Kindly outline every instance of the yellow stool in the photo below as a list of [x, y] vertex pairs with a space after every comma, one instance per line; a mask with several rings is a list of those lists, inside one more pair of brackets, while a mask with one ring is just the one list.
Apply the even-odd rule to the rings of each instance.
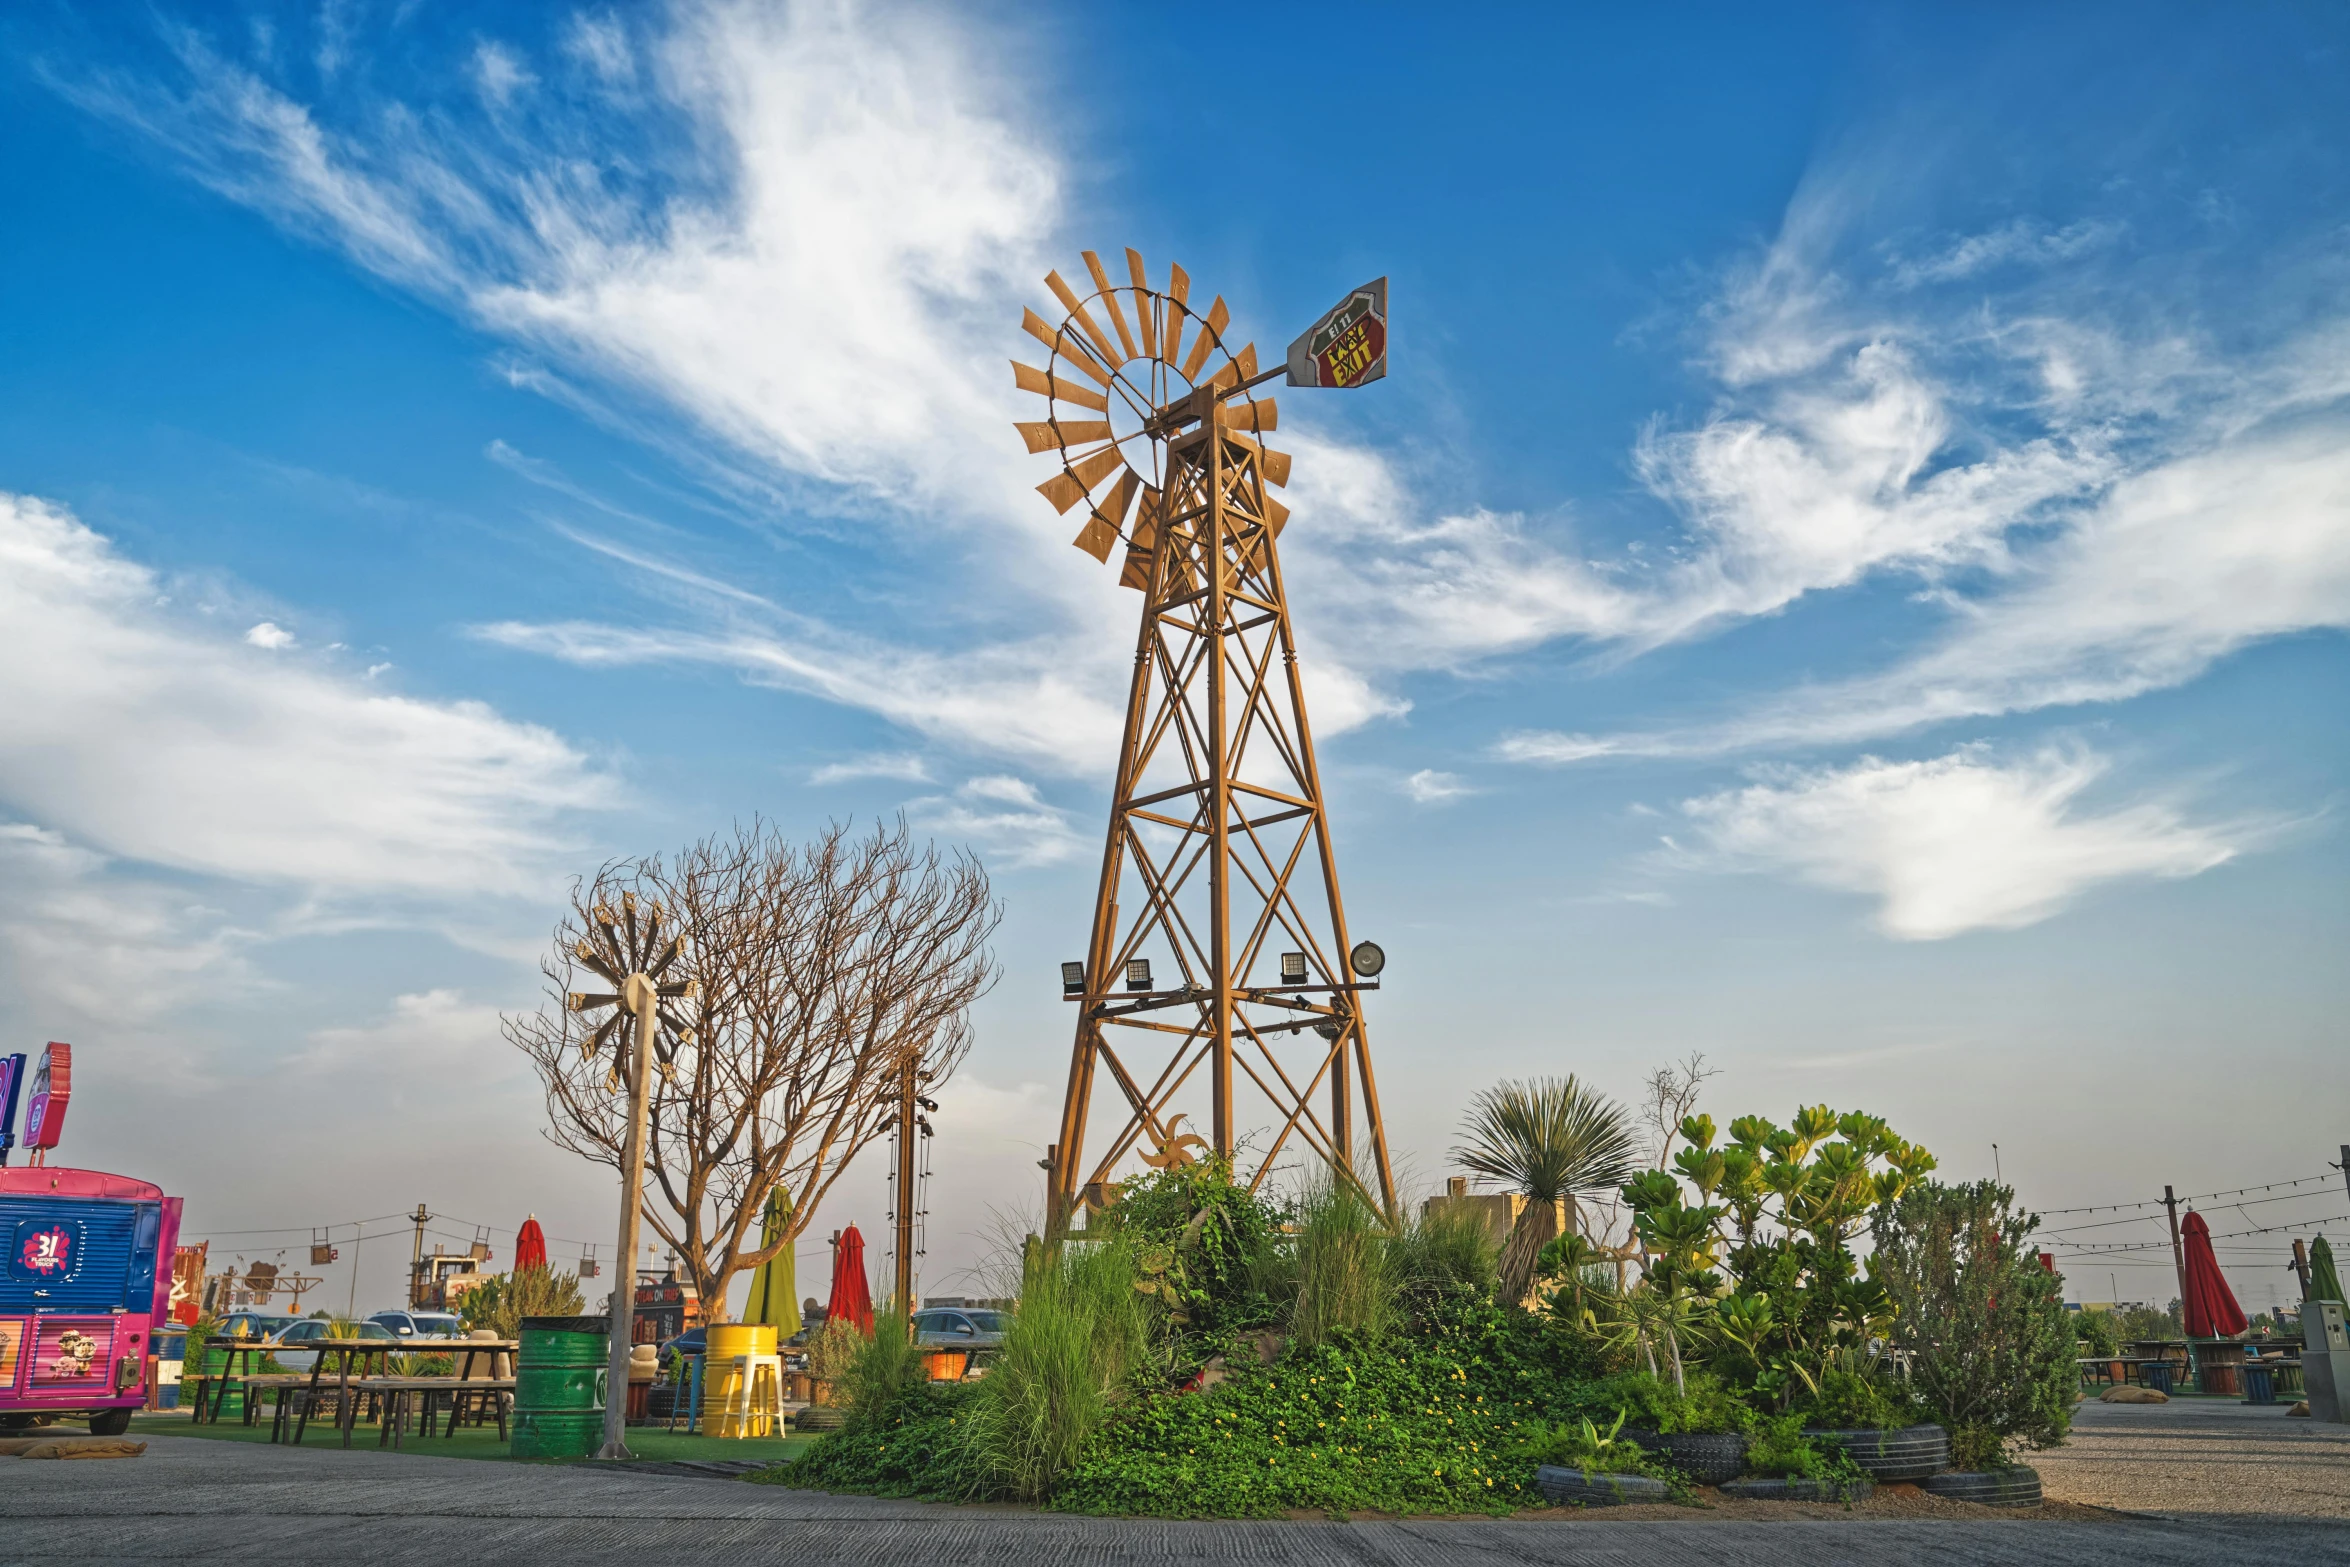
[[726, 1324], [709, 1327], [706, 1337], [705, 1386], [717, 1372], [716, 1385], [706, 1406], [717, 1413], [714, 1435], [736, 1438], [780, 1432], [782, 1421], [783, 1366], [778, 1350], [776, 1328], [771, 1324]]

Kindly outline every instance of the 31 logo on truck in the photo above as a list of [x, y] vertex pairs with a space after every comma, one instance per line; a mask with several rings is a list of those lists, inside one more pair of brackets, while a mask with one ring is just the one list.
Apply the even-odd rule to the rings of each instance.
[[81, 1239], [80, 1224], [66, 1221], [27, 1220], [18, 1224], [15, 1248], [11, 1255], [11, 1271], [17, 1278], [41, 1281], [57, 1281], [70, 1278], [78, 1265]]

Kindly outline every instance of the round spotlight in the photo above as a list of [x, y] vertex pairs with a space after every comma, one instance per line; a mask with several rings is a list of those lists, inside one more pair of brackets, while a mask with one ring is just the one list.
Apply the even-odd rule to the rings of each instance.
[[1356, 975], [1365, 979], [1375, 978], [1383, 970], [1385, 963], [1385, 952], [1376, 944], [1367, 940], [1357, 944], [1349, 955], [1350, 966]]

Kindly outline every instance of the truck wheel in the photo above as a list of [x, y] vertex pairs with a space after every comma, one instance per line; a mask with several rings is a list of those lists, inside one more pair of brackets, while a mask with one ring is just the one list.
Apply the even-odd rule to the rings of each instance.
[[133, 1411], [127, 1408], [119, 1408], [92, 1414], [88, 1422], [92, 1435], [103, 1437], [121, 1436], [128, 1431]]

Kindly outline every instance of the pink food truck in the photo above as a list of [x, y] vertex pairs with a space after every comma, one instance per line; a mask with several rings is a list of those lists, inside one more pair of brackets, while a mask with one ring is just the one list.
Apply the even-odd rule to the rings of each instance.
[[[165, 1322], [171, 1284], [169, 1265], [179, 1225], [182, 1202], [135, 1178], [45, 1164], [8, 1166], [15, 1101], [24, 1083], [24, 1055], [0, 1057], [0, 1303], [0, 1432], [58, 1418], [85, 1420], [97, 1435], [119, 1435], [145, 1400], [155, 1331]], [[61, 1131], [70, 1085], [70, 1048], [52, 1044], [32, 1079], [24, 1142], [34, 1158], [45, 1158]]]

